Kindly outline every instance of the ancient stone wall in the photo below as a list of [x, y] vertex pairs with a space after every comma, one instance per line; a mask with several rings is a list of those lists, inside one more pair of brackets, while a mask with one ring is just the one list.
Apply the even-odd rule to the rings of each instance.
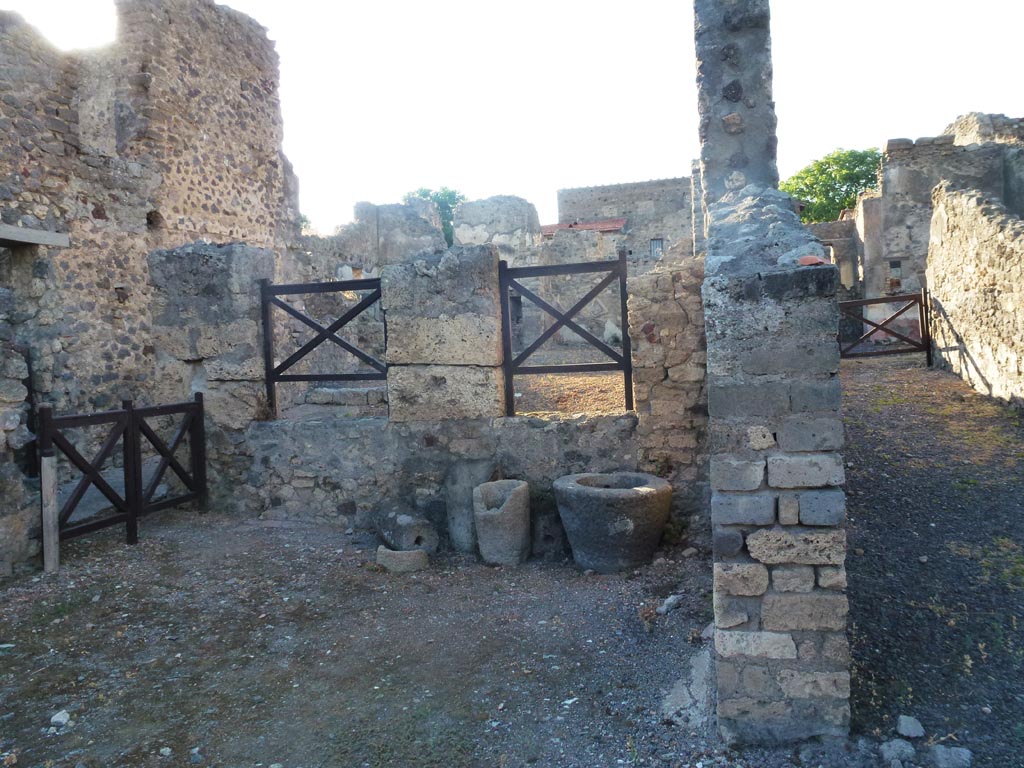
[[619, 248], [626, 248], [630, 259], [631, 274], [640, 274], [652, 268], [660, 255], [680, 241], [692, 241], [691, 183], [689, 178], [670, 179], [583, 188], [558, 190], [559, 223], [567, 224], [620, 217], [625, 217], [627, 222], [623, 236], [616, 240], [613, 253]]
[[932, 302], [931, 331], [938, 364], [954, 371], [979, 392], [1024, 406], [1024, 222], [1007, 211], [1005, 207], [976, 190], [955, 190], [945, 184], [936, 188], [933, 195], [934, 209], [928, 258], [927, 278]]
[[541, 232], [538, 214], [534, 205], [522, 198], [511, 196], [497, 196], [481, 200], [464, 202], [455, 211], [453, 224], [454, 242], [458, 245], [493, 244], [498, 250], [500, 259], [507, 261], [510, 266], [528, 266], [536, 263], [538, 248], [541, 244]]
[[957, 145], [964, 145], [990, 143], [1013, 144], [1020, 145], [1024, 144], [1024, 118], [1010, 118], [1001, 114], [969, 113], [959, 117], [942, 131], [944, 135], [953, 135]]
[[931, 190], [943, 179], [960, 188], [977, 188], [994, 197], [1002, 197], [1004, 188], [1002, 149], [995, 145], [957, 146], [952, 135], [913, 141], [901, 139], [889, 140], [883, 157], [880, 192], [882, 201], [881, 227], [882, 263], [865, 260], [865, 296], [870, 298], [892, 294], [918, 292], [924, 285], [924, 281], [932, 207]]
[[[29, 373], [24, 350], [0, 339], [0, 500], [0, 577], [9, 575], [14, 565], [35, 556], [39, 551], [40, 524], [38, 498], [33, 492], [33, 481], [28, 478], [26, 471], [31, 460], [27, 452], [32, 436], [28, 430], [29, 410], [27, 382]], [[0, 328], [5, 323], [0, 310]]]
[[629, 329], [632, 353], [635, 409], [638, 418], [637, 437], [640, 469], [670, 480], [674, 488], [673, 505], [679, 512], [692, 516], [706, 509], [708, 498], [707, 473], [707, 403], [704, 319], [699, 290], [704, 276], [704, 260], [690, 259], [689, 263], [674, 267], [661, 267], [629, 281]]

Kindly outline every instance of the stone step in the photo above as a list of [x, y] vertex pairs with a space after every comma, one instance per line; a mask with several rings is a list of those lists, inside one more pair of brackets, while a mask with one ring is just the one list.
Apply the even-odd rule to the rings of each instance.
[[311, 389], [307, 392], [305, 400], [307, 404], [328, 405], [359, 406], [371, 406], [380, 405], [387, 402], [387, 388], [383, 386], [352, 388], [328, 387], [319, 387]]

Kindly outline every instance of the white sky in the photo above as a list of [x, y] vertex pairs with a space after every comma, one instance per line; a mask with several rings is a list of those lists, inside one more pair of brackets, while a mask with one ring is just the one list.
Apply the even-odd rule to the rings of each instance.
[[[473, 199], [499, 194], [522, 195], [537, 206], [543, 224], [557, 220], [556, 189], [689, 175], [690, 161], [697, 153], [692, 12], [689, 0], [517, 0], [452, 0], [443, 4], [412, 0], [229, 0], [228, 4], [266, 25], [281, 57], [285, 150], [300, 178], [301, 208], [324, 233], [350, 219], [355, 201], [397, 202], [405, 192], [421, 186], [457, 188]], [[836, 148], [882, 147], [887, 138], [936, 135], [958, 115], [975, 110], [1024, 117], [1024, 90], [1018, 81], [1024, 3], [1014, 0], [877, 0], [773, 0], [774, 89], [779, 120], [779, 167], [783, 178]], [[17, 10], [62, 48], [97, 45], [114, 38], [113, 0], [0, 0], [0, 8]]]

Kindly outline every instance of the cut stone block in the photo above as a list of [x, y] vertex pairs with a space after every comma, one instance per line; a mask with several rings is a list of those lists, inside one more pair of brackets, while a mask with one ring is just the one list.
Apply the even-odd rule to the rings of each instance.
[[712, 498], [711, 506], [712, 512], [712, 522], [716, 525], [772, 525], [775, 521], [775, 506], [776, 500], [774, 494], [737, 494], [715, 493]]
[[769, 573], [767, 568], [760, 564], [738, 563], [715, 563], [714, 568], [714, 587], [716, 591], [720, 591], [731, 595], [754, 596], [765, 594], [769, 584]]
[[503, 375], [501, 369], [470, 366], [392, 366], [388, 372], [388, 394], [390, 421], [397, 422], [424, 420], [429, 421], [496, 417], [504, 415]]
[[499, 366], [502, 362], [500, 323], [498, 318], [470, 314], [444, 315], [435, 318], [427, 317], [413, 317], [388, 314], [388, 325], [387, 361], [389, 365], [412, 365], [417, 364]]
[[811, 488], [841, 485], [846, 479], [840, 454], [821, 453], [775, 456], [769, 457], [767, 461], [769, 486], [776, 488]]
[[395, 573], [408, 573], [423, 570], [429, 566], [429, 557], [427, 552], [423, 550], [413, 550], [401, 551], [391, 550], [381, 544], [377, 551], [376, 563], [390, 572]]
[[804, 492], [799, 495], [800, 522], [804, 525], [819, 526], [836, 526], [845, 522], [846, 512], [845, 494], [841, 489], [832, 490]]
[[710, 473], [712, 488], [716, 490], [731, 491], [751, 491], [760, 488], [764, 479], [765, 464], [764, 460], [754, 461], [741, 460], [728, 457], [717, 456], [712, 458]]
[[848, 610], [848, 602], [845, 595], [829, 593], [817, 594], [795, 595], [785, 594], [769, 594], [765, 596], [762, 606], [762, 626], [766, 631], [808, 631], [829, 630], [833, 631], [845, 629]]
[[759, 530], [749, 535], [746, 540], [748, 550], [753, 558], [763, 563], [770, 564], [838, 565], [844, 564], [846, 549], [846, 534], [844, 530], [836, 530], [817, 532], [803, 532], [791, 533], [785, 530]]
[[432, 552], [436, 551], [439, 543], [439, 538], [436, 529], [426, 520], [401, 510], [390, 510], [377, 519], [377, 529], [379, 534], [390, 547], [395, 550], [406, 551], [416, 549]]
[[815, 585], [815, 574], [813, 566], [779, 566], [772, 569], [772, 585], [775, 590], [781, 592], [791, 592], [802, 593], [811, 592]]
[[817, 418], [805, 416], [792, 416], [783, 421], [777, 433], [779, 447], [785, 451], [828, 451], [841, 449], [844, 441], [843, 422], [838, 418]]
[[727, 658], [742, 656], [773, 659], [797, 659], [796, 647], [791, 635], [771, 632], [752, 632], [715, 630], [715, 646], [719, 656]]
[[784, 695], [789, 698], [818, 698], [822, 697], [847, 699], [850, 695], [850, 677], [849, 672], [807, 672], [790, 669], [783, 669], [778, 671], [778, 682]]
[[453, 547], [462, 552], [475, 552], [477, 547], [477, 537], [474, 520], [475, 498], [475, 488], [482, 483], [494, 480], [498, 475], [498, 467], [493, 459], [459, 460], [449, 468], [444, 482], [448, 533]]
[[525, 561], [529, 555], [531, 542], [529, 492], [528, 482], [519, 480], [502, 480], [478, 485], [473, 492], [473, 505], [478, 545], [481, 556], [486, 563], [496, 565], [515, 566]]

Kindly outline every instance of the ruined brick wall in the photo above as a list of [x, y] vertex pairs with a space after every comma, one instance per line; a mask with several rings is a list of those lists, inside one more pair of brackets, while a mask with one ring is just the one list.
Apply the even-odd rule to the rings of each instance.
[[1019, 145], [1024, 144], [1024, 118], [1011, 118], [1001, 114], [970, 113], [960, 116], [943, 131], [943, 135], [954, 135], [956, 144], [963, 145], [990, 143], [1013, 144]]
[[[952, 135], [934, 138], [918, 139], [916, 143], [901, 139], [890, 140], [883, 155], [880, 192], [882, 200], [881, 233], [882, 246], [881, 263], [865, 260], [865, 296], [870, 298], [897, 293], [911, 293], [921, 290], [924, 281], [932, 207], [931, 190], [941, 181], [946, 180], [961, 188], [977, 188], [994, 197], [1002, 197], [1004, 188], [1002, 149], [993, 145], [957, 146]], [[895, 276], [891, 262], [899, 262], [900, 276]]]
[[938, 364], [954, 371], [979, 392], [1024, 406], [1024, 238], [1024, 222], [977, 190], [957, 191], [944, 184], [935, 190], [927, 275], [932, 304], [931, 331]]
[[652, 268], [656, 260], [651, 253], [651, 240], [663, 240], [663, 252], [682, 241], [693, 242], [690, 178], [678, 178], [613, 185], [558, 190], [559, 222], [564, 224], [620, 217], [627, 217], [625, 234], [616, 243], [616, 247], [623, 247], [630, 251], [631, 274], [640, 274]]

